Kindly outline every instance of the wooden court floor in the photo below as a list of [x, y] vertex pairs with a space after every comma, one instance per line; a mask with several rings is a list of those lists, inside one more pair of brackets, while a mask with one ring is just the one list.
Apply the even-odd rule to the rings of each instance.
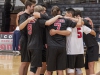
[[[4, 54], [5, 53], [0, 53], [0, 75], [18, 75], [18, 71], [20, 64], [20, 56], [18, 56], [11, 54], [6, 53]], [[95, 65], [95, 72], [96, 72], [100, 71], [100, 58], [99, 60]], [[82, 70], [84, 74], [85, 75], [85, 72], [84, 67]], [[56, 75], [55, 71], [53, 74]], [[28, 75], [29, 75], [29, 74], [28, 73]]]

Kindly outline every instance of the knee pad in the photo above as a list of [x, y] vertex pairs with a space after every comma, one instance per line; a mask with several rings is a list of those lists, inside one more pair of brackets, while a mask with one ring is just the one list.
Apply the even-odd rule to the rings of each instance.
[[82, 72], [81, 68], [76, 68], [76, 73], [77, 75], [82, 74]]
[[67, 71], [69, 73], [74, 73], [76, 71], [73, 69], [68, 68]]
[[36, 73], [37, 69], [37, 67], [31, 67], [30, 70], [31, 72]]

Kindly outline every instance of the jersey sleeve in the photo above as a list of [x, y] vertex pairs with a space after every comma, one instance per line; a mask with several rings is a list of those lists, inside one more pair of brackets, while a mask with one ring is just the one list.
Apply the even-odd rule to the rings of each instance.
[[83, 26], [83, 31], [85, 34], [89, 34], [91, 31], [91, 29], [89, 27], [85, 26]]
[[50, 17], [44, 14], [41, 14], [41, 18], [47, 20], [51, 19], [50, 18]]
[[66, 31], [67, 30], [69, 31], [72, 32], [72, 28], [71, 27], [67, 27]]
[[67, 25], [67, 27], [72, 27], [72, 28], [76, 27], [77, 23], [72, 21], [73, 20], [66, 19]]
[[29, 18], [24, 16], [26, 15], [21, 15], [19, 18], [19, 25], [24, 22], [24, 21], [28, 19]]
[[45, 24], [47, 20], [43, 19], [39, 19], [39, 23], [40, 27], [43, 27], [44, 29], [45, 25]]

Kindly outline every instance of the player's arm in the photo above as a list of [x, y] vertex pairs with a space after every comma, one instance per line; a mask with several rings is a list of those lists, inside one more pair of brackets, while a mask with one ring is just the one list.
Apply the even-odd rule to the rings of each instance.
[[29, 18], [24, 21], [19, 25], [19, 29], [22, 30], [24, 27], [25, 29], [25, 27], [30, 21], [35, 20], [37, 20], [33, 17], [31, 17]]
[[[76, 27], [80, 27], [85, 24], [84, 23], [84, 22], [82, 18], [80, 17], [75, 18], [71, 17], [66, 17], [64, 18], [69, 19], [77, 23]], [[80, 24], [81, 22], [81, 26]]]
[[78, 22], [73, 22], [72, 20], [68, 19], [66, 19], [66, 26], [69, 27], [73, 27], [71, 28], [77, 27], [81, 27], [82, 25], [81, 20], [82, 22], [82, 18], [80, 17], [79, 16]]
[[16, 24], [18, 27], [18, 22], [19, 18], [17, 15], [16, 20]]
[[82, 18], [80, 17], [78, 17], [78, 23], [77, 21], [76, 27], [80, 27], [85, 23], [82, 22]]
[[62, 18], [62, 16], [60, 15], [58, 15], [50, 19], [45, 22], [45, 25], [48, 26], [52, 25], [58, 18]]
[[92, 35], [96, 36], [96, 32], [88, 27], [87, 26], [83, 26], [83, 29], [85, 34], [89, 34], [90, 33]]
[[[71, 17], [65, 17], [63, 18], [69, 19], [75, 22], [78, 22], [79, 19]], [[82, 19], [81, 23], [84, 24], [84, 21]]]
[[93, 30], [91, 30], [90, 34], [96, 36], [96, 32]]
[[[38, 19], [39, 18], [46, 19], [43, 21], [44, 20], [40, 20], [40, 23], [43, 25], [49, 26], [53, 24], [58, 18], [62, 18], [62, 16], [60, 15], [58, 15], [50, 19], [49, 18], [49, 17], [43, 14], [40, 14], [39, 12], [35, 12], [33, 13], [34, 17]], [[49, 20], [48, 21], [48, 19], [49, 19]], [[42, 21], [42, 22], [41, 23], [41, 21]]]
[[58, 15], [48, 20], [46, 19], [39, 19], [40, 26], [44, 27], [45, 25], [48, 26], [52, 25], [58, 18], [62, 18], [62, 16], [60, 15]]
[[63, 36], [67, 36], [71, 34], [72, 30], [69, 26], [67, 29], [68, 30], [59, 30], [51, 29], [50, 32], [51, 37], [52, 36], [56, 34], [63, 35]]

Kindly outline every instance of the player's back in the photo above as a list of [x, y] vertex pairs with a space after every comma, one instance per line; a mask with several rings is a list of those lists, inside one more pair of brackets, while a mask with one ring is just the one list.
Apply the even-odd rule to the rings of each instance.
[[83, 38], [82, 40], [83, 34], [83, 28], [82, 27], [78, 28], [74, 27], [76, 28], [72, 28], [72, 31], [70, 35], [66, 37], [66, 42], [67, 54], [73, 54], [71, 55], [76, 54], [83, 54], [84, 53], [83, 46]]
[[31, 22], [33, 23], [29, 23], [27, 28], [28, 32], [28, 44], [27, 48], [30, 49], [42, 49], [43, 47], [43, 29], [40, 25], [38, 21], [39, 20], [35, 21]]
[[58, 19], [55, 23], [50, 26], [46, 28], [47, 32], [46, 30], [47, 34], [47, 42], [48, 46], [59, 47], [67, 47], [65, 46], [66, 44], [66, 37], [62, 35], [58, 35], [58, 34], [51, 36], [49, 33], [50, 29], [61, 30], [66, 30], [67, 26], [66, 20], [63, 18], [59, 18], [61, 19]]

